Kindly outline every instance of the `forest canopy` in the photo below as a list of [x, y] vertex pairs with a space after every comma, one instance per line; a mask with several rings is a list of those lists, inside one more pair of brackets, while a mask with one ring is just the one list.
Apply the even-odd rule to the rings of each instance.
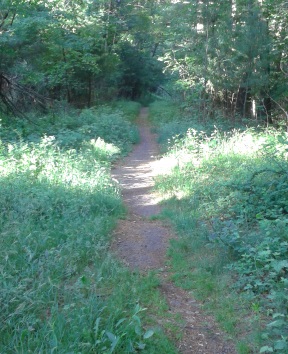
[[1, 92], [2, 103], [8, 104], [12, 107], [20, 100], [22, 106], [25, 102], [24, 95], [27, 87], [34, 92], [50, 100], [66, 100], [71, 103], [81, 106], [90, 105], [99, 99], [104, 100], [114, 99], [120, 96], [130, 98], [137, 98], [146, 90], [154, 90], [162, 76], [162, 66], [153, 54], [152, 25], [153, 16], [149, 4], [139, 4], [123, 1], [24, 1], [2, 0], [1, 4], [0, 19], [0, 42], [1, 52], [0, 56]]
[[212, 118], [218, 110], [231, 118], [242, 117], [263, 120], [269, 124], [275, 122], [287, 125], [287, 78], [288, 74], [287, 33], [287, 2], [282, 0], [234, 0], [220, 1], [197, 0], [193, 1], [137, 0], [79, 0], [69, 1], [61, 0], [41, 1], [1, 0], [0, 11], [0, 85], [1, 107], [15, 111], [24, 110], [33, 103], [45, 105], [55, 100], [66, 101], [80, 107], [93, 105], [100, 101], [113, 99], [121, 97], [137, 99], [148, 93], [165, 94], [184, 102], [184, 106], [199, 110], [203, 119]]

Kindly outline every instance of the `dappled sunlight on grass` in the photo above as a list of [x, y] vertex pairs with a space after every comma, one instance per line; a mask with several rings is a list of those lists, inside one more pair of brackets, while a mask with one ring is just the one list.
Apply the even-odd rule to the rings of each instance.
[[[167, 139], [163, 143], [167, 151], [158, 166], [159, 174], [156, 178], [156, 190], [165, 202], [164, 214], [171, 220], [179, 234], [180, 238], [171, 246], [170, 255], [178, 285], [191, 289], [207, 302], [207, 307], [214, 312], [224, 328], [228, 328], [231, 333], [254, 348], [267, 348], [287, 348], [287, 313], [286, 309], [288, 241], [287, 225], [288, 205], [288, 184], [287, 180], [288, 162], [288, 134], [274, 129], [252, 128], [244, 128], [225, 131], [215, 128], [205, 133], [205, 127], [195, 127], [195, 120], [190, 120], [190, 129], [188, 120], [177, 119], [178, 134], [171, 136], [171, 127], [177, 126], [172, 120], [166, 127], [159, 122], [157, 128]], [[242, 328], [243, 318], [247, 318], [250, 324], [246, 329]], [[257, 303], [257, 313], [252, 310], [253, 304]], [[234, 309], [228, 313], [224, 311], [228, 306]], [[237, 302], [242, 304], [238, 310]]]
[[[267, 139], [263, 136], [257, 136], [257, 134], [249, 130], [245, 132], [234, 131], [228, 134], [221, 134], [217, 129], [210, 137], [193, 129], [189, 129], [184, 137], [180, 139], [177, 135], [169, 144], [171, 149], [155, 164], [158, 184], [160, 190], [162, 187], [161, 180], [165, 180], [163, 186], [170, 185], [168, 194], [163, 195], [164, 200], [174, 195], [179, 199], [190, 196], [188, 195], [194, 191], [189, 184], [193, 183], [196, 174], [198, 183], [211, 183], [210, 175], [213, 173], [215, 178], [219, 173], [219, 178], [230, 180], [231, 175], [238, 171], [241, 166], [253, 163], [258, 159], [257, 154]], [[224, 165], [228, 168], [225, 171]], [[218, 163], [221, 159], [221, 164]]]
[[[122, 125], [120, 133], [112, 128], [113, 115], [109, 109], [110, 121], [98, 125], [101, 136], [97, 135], [94, 125], [90, 128], [93, 134], [83, 135], [70, 131], [40, 136], [31, 142], [27, 136], [18, 140], [13, 139], [0, 145], [0, 257], [3, 261], [0, 267], [0, 301], [4, 305], [1, 312], [0, 353], [56, 352], [106, 352], [129, 353], [146, 346], [149, 353], [156, 347], [170, 346], [158, 330], [156, 345], [149, 340], [155, 331], [145, 327], [145, 310], [140, 303], [149, 302], [155, 286], [152, 282], [136, 272], [132, 274], [110, 255], [109, 248], [111, 232], [119, 217], [125, 214], [118, 184], [112, 180], [110, 172], [111, 164], [116, 157], [125, 154], [130, 148], [136, 134], [131, 134], [131, 124], [124, 122], [122, 113], [116, 112], [115, 122]], [[86, 121], [85, 132], [89, 130], [87, 121], [95, 122], [95, 112], [85, 111], [82, 118]], [[77, 121], [72, 117], [69, 123], [71, 128]], [[55, 126], [48, 126], [42, 130], [54, 130]], [[78, 120], [77, 129], [81, 127]]]

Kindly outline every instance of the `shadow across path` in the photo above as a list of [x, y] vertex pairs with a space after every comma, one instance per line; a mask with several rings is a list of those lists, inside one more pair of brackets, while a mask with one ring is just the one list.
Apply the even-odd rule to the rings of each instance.
[[[115, 232], [111, 250], [133, 271], [137, 269], [142, 272], [153, 270], [157, 272], [161, 283], [159, 288], [166, 300], [169, 307], [169, 313], [173, 315], [170, 320], [164, 320], [178, 327], [183, 337], [175, 344], [181, 354], [232, 354], [236, 353], [234, 346], [231, 342], [225, 339], [225, 335], [217, 326], [213, 317], [205, 314], [201, 308], [202, 304], [194, 299], [191, 293], [177, 287], [170, 279], [172, 273], [167, 264], [166, 253], [171, 239], [176, 238], [170, 227], [166, 226], [160, 221], [150, 218], [162, 212], [157, 197], [153, 192], [153, 178], [161, 165], [159, 158], [159, 152], [155, 137], [151, 132], [149, 124], [147, 120], [148, 112], [147, 108], [143, 108], [138, 119], [138, 124], [140, 132], [140, 142], [128, 156], [113, 169], [112, 176], [121, 184], [123, 199], [128, 211], [127, 219], [119, 221]], [[181, 321], [174, 320], [180, 315]]]

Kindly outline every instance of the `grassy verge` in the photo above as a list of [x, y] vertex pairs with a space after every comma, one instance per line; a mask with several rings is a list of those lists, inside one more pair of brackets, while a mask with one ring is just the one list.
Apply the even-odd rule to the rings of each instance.
[[109, 252], [110, 233], [116, 221], [124, 212], [118, 186], [111, 180], [110, 171], [111, 162], [120, 155], [126, 153], [138, 138], [137, 131], [131, 123], [140, 108], [137, 104], [127, 102], [125, 106], [104, 107], [76, 112], [72, 111], [50, 114], [44, 117], [30, 116], [35, 125], [28, 121], [9, 121], [4, 116], [1, 129], [0, 162], [1, 196], [0, 201], [0, 300], [1, 306], [0, 353], [131, 353], [139, 350], [145, 353], [175, 353], [174, 349], [154, 322], [149, 318], [148, 313], [159, 306], [163, 312], [165, 307], [156, 290], [157, 284], [153, 276], [144, 277], [136, 273], [132, 274], [115, 260]]
[[287, 308], [288, 234], [287, 230], [288, 216], [288, 187], [287, 134], [279, 131], [258, 129], [243, 127], [239, 129], [222, 129], [199, 126], [196, 119], [181, 116], [181, 112], [174, 106], [157, 102], [151, 105], [151, 119], [156, 125], [160, 140], [167, 152], [165, 158], [166, 163], [174, 167], [166, 174], [158, 177], [156, 189], [162, 195], [166, 207], [164, 214], [171, 220], [179, 234], [179, 239], [173, 242], [169, 251], [174, 273], [173, 277], [176, 284], [186, 289], [193, 290], [195, 294], [215, 316], [222, 326], [238, 343], [238, 353], [265, 353], [272, 352], [283, 353], [287, 352]]

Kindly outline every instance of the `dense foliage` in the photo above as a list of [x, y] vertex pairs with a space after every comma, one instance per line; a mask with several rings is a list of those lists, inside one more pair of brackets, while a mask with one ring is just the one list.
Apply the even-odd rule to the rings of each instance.
[[288, 70], [287, 51], [287, 2], [282, 0], [251, 0], [245, 1], [241, 0], [217, 1], [199, 0], [197, 1], [173, 1], [172, 5], [167, 5], [163, 14], [166, 26], [164, 32], [162, 59], [169, 70], [175, 74], [178, 92], [182, 94], [184, 103], [183, 107], [198, 107], [202, 121], [217, 116], [217, 111], [226, 114], [228, 118], [234, 120], [240, 117], [248, 117], [261, 121], [265, 120], [269, 124], [275, 120], [287, 126], [287, 94], [288, 90], [287, 81]]
[[[283, 0], [233, 0], [225, 1], [197, 0], [193, 1], [137, 0], [66, 1], [62, 0], [43, 1], [1, 0], [0, 13], [0, 97], [2, 104], [18, 113], [29, 103], [50, 106], [54, 100], [66, 100], [79, 106], [90, 106], [96, 102], [121, 96], [138, 99], [149, 91], [162, 95], [169, 95], [183, 101], [183, 108], [197, 107], [203, 120], [225, 113], [232, 120], [247, 117], [262, 121], [287, 125], [287, 77], [288, 73], [287, 32], [287, 2]], [[165, 83], [162, 68], [166, 74]]]
[[125, 214], [118, 184], [112, 180], [110, 172], [111, 162], [118, 156], [126, 152], [137, 137], [135, 129], [126, 117], [137, 116], [139, 104], [126, 102], [126, 109], [104, 107], [97, 109], [82, 111], [80, 123], [77, 112], [61, 113], [62, 126], [56, 126], [46, 116], [33, 134], [20, 122], [14, 122], [17, 135], [12, 135], [2, 128], [0, 150], [0, 181], [1, 187], [0, 210], [0, 300], [1, 306], [0, 353], [45, 353], [49, 352], [66, 353], [130, 353], [141, 350], [145, 353], [167, 352], [174, 353], [173, 349], [158, 329], [148, 327], [145, 304], [152, 308], [158, 302], [158, 296], [154, 289], [157, 283], [153, 277], [144, 277], [136, 273], [132, 274], [115, 260], [109, 249], [112, 231], [117, 219]]
[[55, 0], [49, 2], [38, 0], [30, 2], [18, 0], [1, 0], [0, 13], [0, 96], [2, 103], [7, 107], [17, 112], [25, 107], [25, 103], [52, 104], [54, 100], [66, 100], [79, 106], [88, 106], [100, 100], [118, 97], [139, 98], [144, 91], [155, 89], [162, 76], [161, 65], [152, 54], [153, 49], [152, 34], [152, 24], [151, 5], [124, 1], [76, 1], [70, 2]]
[[[250, 338], [252, 346], [239, 342], [239, 353], [253, 351], [287, 353], [287, 217], [288, 211], [287, 158], [288, 92], [288, 3], [283, 0], [172, 0], [31, 0], [0, 0], [0, 171], [1, 187], [0, 210], [0, 250], [2, 262], [0, 266], [2, 320], [0, 350], [6, 353], [25, 352], [130, 352], [142, 350], [174, 353], [174, 349], [154, 335], [154, 345], [148, 340], [154, 333], [142, 324], [144, 317], [139, 301], [154, 285], [122, 269], [108, 253], [109, 235], [116, 219], [124, 213], [118, 187], [111, 179], [109, 169], [112, 161], [129, 150], [139, 137], [131, 121], [140, 106], [136, 103], [111, 103], [116, 97], [148, 103], [152, 97], [169, 99], [151, 106], [153, 121], [157, 127], [163, 151], [169, 151], [165, 159], [167, 175], [158, 181], [158, 191], [171, 196], [167, 213], [183, 236], [170, 250], [175, 270], [175, 281], [189, 289], [196, 288], [201, 297], [210, 298], [218, 319], [229, 332], [235, 332], [239, 305], [248, 321], [250, 335], [257, 326], [262, 338]], [[251, 127], [243, 129], [243, 122]]]
[[[164, 171], [166, 166], [172, 166], [164, 175], [158, 178], [157, 189], [166, 201], [166, 213], [175, 225], [181, 236], [178, 241], [173, 242], [170, 253], [175, 272], [175, 281], [186, 288], [195, 290], [201, 300], [206, 299], [224, 328], [240, 339], [246, 332], [246, 344], [243, 338], [238, 347], [240, 353], [259, 352], [259, 346], [262, 353], [271, 352], [286, 353], [288, 348], [287, 335], [288, 315], [287, 311], [288, 241], [287, 225], [288, 221], [288, 135], [275, 130], [250, 128], [219, 130], [215, 126], [203, 127], [197, 121], [181, 116], [176, 107], [165, 102], [152, 104], [151, 112], [158, 125], [159, 134], [168, 151], [159, 170]], [[255, 329], [261, 333], [260, 338], [256, 336]], [[174, 135], [176, 125], [178, 129], [178, 134]]]

